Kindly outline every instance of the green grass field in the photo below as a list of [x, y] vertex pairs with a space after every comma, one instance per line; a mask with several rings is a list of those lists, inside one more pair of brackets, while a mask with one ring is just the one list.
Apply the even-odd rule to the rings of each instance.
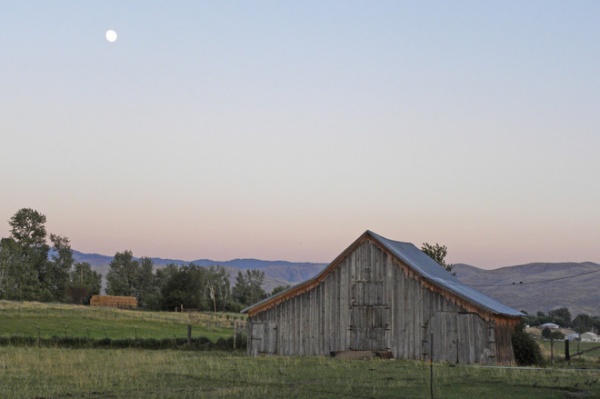
[[[38, 399], [77, 398], [247, 398], [430, 398], [430, 366], [422, 362], [394, 360], [344, 360], [321, 357], [247, 357], [244, 352], [120, 349], [71, 349], [52, 347], [24, 347], [0, 346], [0, 398], [34, 398]], [[158, 313], [95, 308], [54, 304], [24, 303], [0, 301], [0, 336], [83, 337], [98, 338], [182, 338], [186, 336], [188, 323], [193, 325], [193, 335], [207, 337], [213, 340], [232, 337], [233, 333], [232, 322], [242, 320], [241, 315], [202, 313]], [[433, 366], [433, 393], [435, 398], [600, 398], [600, 352], [591, 352], [567, 365], [563, 360], [562, 344], [556, 343], [554, 366], [543, 369], [493, 368], [437, 364]], [[543, 354], [549, 356], [548, 341], [541, 341]]]
[[206, 337], [212, 341], [233, 336], [233, 321], [242, 319], [241, 315], [188, 312], [179, 313], [171, 312], [149, 312], [57, 304], [44, 304], [33, 302], [19, 302], [0, 301], [0, 336], [21, 336], [46, 338], [55, 337], [79, 337], [95, 339], [109, 338], [113, 339], [132, 338], [187, 338], [187, 325], [191, 324], [193, 337]]
[[[343, 360], [321, 357], [253, 357], [227, 352], [207, 352], [94, 349], [75, 350], [51, 348], [25, 348], [3, 347], [0, 351], [0, 398], [9, 398], [257, 398], [430, 398], [430, 369], [427, 363], [395, 360]], [[527, 370], [465, 366], [453, 367], [436, 363], [433, 368], [434, 382], [434, 398], [544, 398], [600, 398], [600, 372], [562, 369]]]

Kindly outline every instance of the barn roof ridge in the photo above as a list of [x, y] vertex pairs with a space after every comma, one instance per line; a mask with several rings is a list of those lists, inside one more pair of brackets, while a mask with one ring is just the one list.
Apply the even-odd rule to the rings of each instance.
[[325, 268], [315, 276], [268, 298], [262, 300], [242, 310], [241, 313], [252, 313], [253, 309], [259, 312], [270, 308], [270, 304], [276, 304], [310, 290], [319, 284], [339, 264], [342, 259], [364, 240], [370, 237], [391, 254], [423, 278], [433, 284], [482, 309], [495, 314], [513, 317], [522, 316], [522, 313], [487, 296], [466, 285], [424, 253], [412, 243], [390, 240], [371, 231], [367, 230]]

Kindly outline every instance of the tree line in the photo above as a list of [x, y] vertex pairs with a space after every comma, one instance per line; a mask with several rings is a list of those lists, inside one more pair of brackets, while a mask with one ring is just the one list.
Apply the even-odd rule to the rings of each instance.
[[192, 263], [185, 265], [170, 264], [162, 268], [155, 268], [151, 259], [146, 257], [135, 259], [130, 251], [123, 251], [116, 254], [109, 266], [106, 291], [107, 295], [123, 295], [136, 297], [141, 308], [156, 310], [166, 310], [193, 309], [209, 311], [238, 311], [268, 296], [262, 287], [265, 276], [264, 272], [252, 269], [237, 273], [235, 283], [232, 288], [227, 270], [223, 266], [215, 265], [207, 267], [199, 266]]
[[[45, 228], [46, 216], [28, 207], [18, 210], [10, 220], [10, 236], [0, 240], [0, 299], [88, 304], [92, 295], [100, 294], [102, 275], [94, 270], [88, 262], [75, 262], [68, 238], [53, 234], [48, 235]], [[130, 250], [115, 253], [106, 276], [106, 294], [112, 295], [135, 296], [139, 306], [146, 309], [159, 310], [190, 309], [221, 311], [238, 311], [266, 297], [266, 293], [262, 287], [265, 276], [263, 271], [250, 269], [243, 272], [239, 271], [232, 288], [226, 269], [222, 266], [201, 267], [193, 264], [183, 265], [170, 264], [163, 268], [156, 268], [151, 259], [147, 257], [136, 259]], [[278, 292], [288, 287], [279, 286], [272, 293]]]

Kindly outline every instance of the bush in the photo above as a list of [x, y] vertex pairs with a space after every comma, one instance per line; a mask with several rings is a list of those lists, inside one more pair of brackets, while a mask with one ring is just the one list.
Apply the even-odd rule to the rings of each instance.
[[525, 332], [522, 322], [515, 330], [512, 336], [512, 342], [516, 363], [521, 366], [540, 365], [544, 362], [543, 361], [540, 348], [532, 336]]
[[544, 338], [549, 339], [551, 338], [552, 332], [550, 328], [549, 327], [545, 327], [541, 332], [541, 336]]
[[559, 331], [552, 331], [550, 328], [546, 327], [542, 330], [541, 334], [542, 336], [543, 337], [547, 339], [559, 340], [563, 340], [565, 337], [563, 333]]

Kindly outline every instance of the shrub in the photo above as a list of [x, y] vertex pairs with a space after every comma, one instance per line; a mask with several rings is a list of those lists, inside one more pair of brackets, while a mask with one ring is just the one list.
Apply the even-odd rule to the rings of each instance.
[[548, 339], [550, 339], [552, 334], [552, 332], [550, 328], [549, 327], [545, 327], [541, 332], [542, 337]]
[[512, 342], [516, 363], [521, 366], [540, 365], [544, 362], [543, 361], [540, 348], [532, 336], [525, 332], [522, 322], [515, 330], [512, 336]]

